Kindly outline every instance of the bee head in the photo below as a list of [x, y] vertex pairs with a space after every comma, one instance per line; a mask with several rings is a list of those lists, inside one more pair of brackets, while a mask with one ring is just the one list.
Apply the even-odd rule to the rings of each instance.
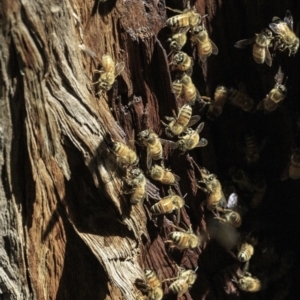
[[138, 168], [133, 168], [130, 172], [130, 173], [133, 177], [137, 177], [141, 174], [141, 170]]

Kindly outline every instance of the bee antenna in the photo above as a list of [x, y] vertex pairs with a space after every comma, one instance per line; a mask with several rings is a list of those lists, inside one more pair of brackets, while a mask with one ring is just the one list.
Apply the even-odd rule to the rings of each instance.
[[186, 194], [181, 198], [185, 198], [187, 196], [187, 192]]

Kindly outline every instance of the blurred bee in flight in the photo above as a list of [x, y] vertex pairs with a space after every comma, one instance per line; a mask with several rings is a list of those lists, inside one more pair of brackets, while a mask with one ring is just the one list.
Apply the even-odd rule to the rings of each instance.
[[244, 39], [237, 42], [234, 46], [237, 48], [243, 48], [250, 44], [255, 43], [253, 44], [252, 53], [255, 62], [259, 64], [261, 64], [265, 63], [269, 66], [271, 67], [272, 65], [272, 58], [270, 53], [269, 48], [272, 44], [272, 40], [274, 39], [272, 31], [267, 28], [263, 28], [259, 34], [255, 34], [255, 37], [248, 39]]
[[297, 148], [293, 150], [292, 153], [290, 161], [288, 165], [283, 172], [281, 176], [281, 180], [285, 180], [289, 178], [295, 180], [300, 178], [300, 149], [298, 148]]

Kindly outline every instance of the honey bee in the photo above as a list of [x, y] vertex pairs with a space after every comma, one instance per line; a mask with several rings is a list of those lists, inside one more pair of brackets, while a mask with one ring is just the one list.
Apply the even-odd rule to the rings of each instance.
[[202, 130], [204, 126], [204, 122], [201, 122], [195, 130], [188, 128], [185, 131], [185, 135], [179, 137], [179, 141], [176, 142], [175, 145], [170, 145], [171, 148], [178, 148], [180, 151], [185, 152], [189, 150], [191, 150], [197, 147], [202, 147], [206, 146], [208, 142], [206, 139], [202, 138], [200, 140], [200, 135], [199, 135]]
[[242, 291], [251, 292], [257, 292], [261, 290], [262, 288], [262, 284], [260, 280], [258, 278], [254, 277], [249, 273], [245, 273], [245, 274], [239, 276], [239, 278], [237, 282], [236, 282], [240, 290], [241, 289]]
[[182, 28], [187, 28], [185, 27], [192, 28], [196, 26], [196, 25], [200, 23], [203, 17], [205, 17], [206, 16], [201, 17], [201, 15], [197, 13], [195, 7], [191, 8], [190, 6], [190, 2], [188, 0], [187, 4], [187, 8], [182, 11], [175, 9], [174, 9], [167, 7], [166, 8], [172, 11], [179, 13], [179, 15], [174, 16], [168, 19], [166, 23], [172, 30], [173, 31], [177, 31], [181, 29]]
[[186, 104], [193, 105], [194, 105], [196, 100], [199, 101], [201, 97], [199, 92], [192, 81], [191, 77], [186, 74], [184, 74], [181, 79], [182, 87], [182, 96]]
[[143, 131], [141, 131], [138, 135], [139, 139], [143, 142], [146, 147], [147, 145], [147, 168], [150, 169], [152, 162], [152, 160], [163, 160], [163, 150], [161, 140], [156, 133], [152, 132], [154, 131], [147, 129]]
[[180, 270], [176, 280], [169, 286], [169, 290], [173, 293], [178, 294], [178, 297], [180, 297], [193, 285], [197, 278], [196, 272], [192, 270], [187, 270], [181, 269], [183, 270]]
[[285, 16], [283, 21], [278, 17], [273, 17], [272, 21], [273, 22], [269, 24], [269, 26], [275, 33], [275, 43], [277, 43], [277, 48], [279, 51], [283, 51], [287, 49], [288, 49], [289, 53], [289, 57], [291, 55], [295, 55], [297, 52], [299, 48], [299, 39], [293, 31], [293, 18], [290, 11], [288, 9]]
[[197, 187], [201, 189], [208, 194], [206, 202], [206, 206], [208, 210], [212, 211], [216, 211], [223, 210], [223, 207], [226, 207], [226, 201], [225, 197], [223, 193], [221, 184], [216, 175], [211, 173], [206, 169], [204, 167], [199, 169], [202, 177], [202, 180], [198, 181], [199, 184], [204, 184], [205, 188], [201, 186], [197, 185]]
[[180, 181], [180, 177], [175, 174], [174, 174], [169, 170], [162, 167], [158, 165], [153, 165], [149, 171], [150, 175], [150, 177], [154, 180], [160, 181], [163, 184], [171, 185], [175, 185], [179, 183], [177, 182]]
[[181, 96], [182, 92], [182, 88], [183, 86], [181, 80], [182, 79], [177, 78], [172, 84], [173, 91], [175, 95], [176, 99], [177, 99]]
[[182, 72], [186, 72], [189, 75], [191, 75], [193, 66], [194, 64], [192, 57], [189, 56], [185, 53], [181, 51], [178, 51], [174, 56], [172, 60], [171, 65], [173, 65], [175, 66], [175, 70], [178, 70]]
[[135, 204], [139, 203], [143, 201], [147, 194], [146, 189], [146, 184], [147, 182], [145, 177], [142, 171], [138, 168], [134, 168], [130, 170], [130, 178], [125, 180], [128, 185], [129, 185], [133, 187], [133, 189], [132, 194], [130, 198], [130, 202], [131, 204]]
[[163, 297], [162, 283], [156, 274], [153, 270], [145, 269], [144, 271], [146, 279], [146, 283], [142, 280], [136, 280], [137, 285], [141, 291], [147, 293], [148, 299], [151, 300], [161, 300]]
[[177, 228], [181, 231], [175, 231], [171, 232], [168, 236], [168, 240], [165, 241], [165, 243], [170, 243], [170, 247], [172, 248], [176, 247], [181, 250], [186, 249], [192, 249], [198, 247], [200, 243], [200, 240], [197, 235], [195, 235], [190, 225], [190, 228], [186, 231], [178, 227]]
[[139, 161], [139, 159], [135, 151], [131, 150], [127, 145], [121, 142], [111, 142], [109, 145], [110, 150], [112, 151], [117, 158], [117, 162], [124, 165], [137, 165]]
[[239, 261], [244, 262], [248, 262], [254, 253], [254, 248], [252, 244], [245, 242], [241, 244], [240, 245], [238, 248], [238, 253], [237, 257]]
[[228, 98], [230, 103], [235, 106], [240, 108], [244, 111], [249, 112], [253, 107], [254, 103], [253, 99], [248, 96], [244, 93], [234, 88], [230, 88], [228, 92]]
[[179, 135], [187, 128], [193, 125], [199, 121], [200, 120], [200, 116], [198, 115], [192, 116], [192, 108], [190, 105], [186, 104], [179, 110], [178, 116], [174, 118], [172, 117], [164, 117], [170, 122], [169, 124], [165, 124], [165, 123], [161, 121], [164, 126], [166, 126], [165, 131], [166, 135], [169, 137], [173, 137]]
[[223, 213], [221, 216], [221, 217], [216, 216], [215, 219], [217, 219], [224, 223], [230, 224], [231, 225], [237, 228], [241, 226], [242, 220], [242, 219], [239, 213], [230, 209], [225, 209], [221, 212]]
[[183, 207], [185, 203], [184, 199], [174, 193], [170, 187], [169, 192], [168, 190], [169, 195], [163, 198], [158, 202], [151, 207], [150, 210], [154, 215], [157, 215], [170, 213], [174, 211], [175, 210], [179, 210]]
[[110, 55], [106, 54], [102, 56], [101, 61], [101, 69], [99, 70], [94, 70], [95, 73], [100, 73], [100, 77], [98, 81], [92, 84], [98, 84], [100, 90], [107, 91], [111, 89], [116, 77], [122, 72], [125, 66], [125, 63], [123, 62], [115, 64], [113, 60]]
[[202, 23], [194, 28], [193, 30], [193, 34], [191, 38], [192, 42], [196, 44], [198, 56], [202, 62], [206, 62], [207, 59], [211, 54], [216, 55], [218, 54], [218, 48], [210, 38], [204, 24]]
[[264, 178], [260, 178], [256, 184], [255, 184], [253, 189], [254, 191], [251, 199], [249, 205], [251, 208], [256, 209], [260, 206], [264, 198], [266, 191], [267, 188], [266, 181]]
[[187, 32], [189, 29], [189, 27], [181, 29], [176, 33], [172, 35], [173, 36], [166, 41], [170, 42], [169, 46], [172, 52], [173, 51], [180, 51], [185, 44], [186, 44], [187, 38]]
[[258, 103], [257, 108], [259, 110], [264, 110], [264, 113], [269, 113], [277, 109], [279, 103], [283, 101], [286, 98], [287, 94], [287, 89], [284, 83], [283, 85], [282, 83], [284, 76], [281, 70], [280, 66], [277, 75], [276, 73], [275, 79], [276, 83], [273, 89], [266, 96], [262, 101]]
[[285, 180], [289, 178], [295, 180], [300, 178], [300, 149], [298, 148], [297, 148], [293, 150], [292, 153], [289, 164], [288, 165], [283, 172], [281, 176], [281, 180]]
[[274, 39], [272, 31], [266, 28], [263, 28], [259, 34], [255, 34], [255, 38], [246, 39], [238, 41], [234, 46], [238, 48], [243, 48], [250, 44], [254, 43], [252, 53], [255, 62], [259, 64], [261, 64], [265, 63], [269, 66], [271, 67], [272, 65], [272, 58], [270, 53], [269, 48], [271, 45], [272, 40]]
[[214, 95], [214, 99], [211, 103], [208, 110], [207, 115], [208, 119], [213, 120], [214, 120], [222, 113], [224, 105], [227, 100], [228, 96], [228, 89], [224, 86], [218, 86], [215, 91]]

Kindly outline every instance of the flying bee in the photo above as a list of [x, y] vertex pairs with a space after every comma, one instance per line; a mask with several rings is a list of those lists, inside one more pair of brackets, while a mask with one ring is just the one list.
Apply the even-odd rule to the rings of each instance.
[[190, 228], [186, 231], [178, 227], [177, 228], [181, 231], [175, 231], [171, 232], [168, 236], [168, 240], [165, 241], [165, 243], [170, 243], [170, 247], [172, 248], [176, 247], [181, 250], [186, 249], [192, 249], [198, 247], [200, 243], [200, 240], [196, 234], [195, 235], [190, 225]]
[[186, 104], [193, 105], [194, 105], [196, 100], [199, 101], [201, 98], [200, 94], [198, 90], [192, 81], [191, 77], [186, 74], [184, 74], [181, 79], [182, 87], [182, 96]]
[[262, 285], [261, 281], [257, 278], [252, 276], [250, 273], [246, 272], [245, 274], [241, 275], [239, 275], [239, 277], [238, 281], [235, 281], [237, 284], [240, 290], [248, 292], [257, 292], [261, 290], [262, 289]]
[[142, 202], [147, 195], [146, 188], [147, 181], [142, 171], [138, 168], [134, 168], [130, 170], [130, 178], [126, 179], [126, 183], [132, 187], [133, 189], [132, 194], [130, 198], [130, 203], [132, 204], [136, 204]]
[[239, 245], [238, 250], [237, 259], [242, 262], [246, 262], [250, 260], [250, 259], [254, 253], [254, 248], [252, 244], [245, 242]]
[[194, 27], [201, 22], [202, 18], [206, 17], [205, 16], [201, 17], [201, 15], [197, 13], [195, 7], [191, 8], [190, 6], [190, 2], [188, 0], [187, 4], [187, 8], [182, 11], [175, 9], [174, 9], [167, 7], [166, 8], [172, 11], [179, 13], [179, 15], [174, 16], [170, 18], [166, 21], [167, 26], [171, 28], [173, 32], [187, 27], [189, 29]]
[[168, 190], [169, 195], [163, 198], [158, 202], [151, 207], [150, 210], [154, 215], [158, 215], [170, 213], [174, 211], [175, 210], [179, 210], [183, 207], [185, 203], [184, 199], [174, 193], [170, 187], [169, 192]]
[[145, 269], [144, 271], [146, 279], [146, 283], [142, 280], [138, 279], [135, 282], [136, 284], [142, 292], [147, 293], [148, 299], [151, 300], [161, 300], [163, 297], [162, 283], [154, 271], [149, 269]]
[[180, 177], [175, 174], [174, 174], [168, 169], [166, 169], [158, 165], [153, 165], [149, 171], [150, 177], [154, 180], [160, 181], [163, 184], [171, 185], [175, 185], [179, 183], [177, 182], [180, 181]]
[[163, 160], [163, 154], [162, 141], [163, 140], [159, 139], [158, 135], [151, 130], [147, 129], [142, 131], [138, 134], [139, 139], [142, 140], [142, 141], [147, 148], [147, 168], [150, 169], [152, 162], [152, 160]]
[[208, 33], [205, 27], [204, 23], [202, 23], [194, 28], [193, 31], [193, 35], [192, 33], [191, 39], [194, 44], [196, 44], [197, 51], [199, 59], [203, 62], [206, 62], [207, 59], [211, 54], [216, 55], [218, 54], [218, 49], [216, 45], [214, 43], [209, 37]]
[[242, 219], [239, 213], [230, 209], [225, 209], [221, 211], [223, 212], [222, 213], [221, 217], [216, 216], [215, 219], [217, 219], [222, 222], [225, 223], [229, 224], [237, 228], [241, 226], [242, 220]]
[[272, 31], [267, 28], [263, 28], [259, 34], [255, 34], [255, 38], [246, 39], [238, 41], [234, 46], [238, 48], [243, 48], [250, 44], [254, 43], [253, 45], [252, 54], [255, 62], [259, 64], [261, 64], [265, 63], [269, 66], [271, 67], [272, 65], [272, 58], [270, 53], [269, 48], [271, 45], [272, 40], [274, 39]]
[[100, 90], [107, 91], [111, 89], [116, 77], [122, 72], [125, 66], [125, 63], [123, 62], [115, 64], [113, 60], [110, 55], [106, 54], [102, 56], [101, 61], [101, 66], [100, 70], [94, 70], [95, 73], [100, 73], [100, 76], [98, 81], [93, 83], [94, 84], [98, 84]]
[[275, 33], [275, 41], [276, 47], [279, 51], [283, 51], [287, 49], [288, 49], [289, 53], [289, 57], [291, 55], [295, 55], [297, 52], [299, 48], [299, 39], [293, 31], [293, 18], [290, 11], [288, 9], [285, 16], [283, 21], [278, 17], [273, 17], [272, 21], [273, 22], [269, 24], [269, 26]]
[[204, 122], [201, 122], [195, 130], [188, 128], [185, 131], [185, 135], [179, 137], [179, 141], [176, 142], [175, 145], [170, 145], [171, 148], [178, 148], [180, 151], [185, 152], [189, 150], [191, 150], [197, 147], [202, 147], [206, 146], [208, 142], [206, 139], [202, 138], [200, 140], [200, 135], [199, 135], [202, 130], [204, 126]]
[[179, 110], [178, 116], [174, 118], [172, 117], [164, 117], [170, 122], [169, 124], [165, 124], [165, 123], [161, 121], [164, 126], [166, 126], [165, 131], [165, 132], [168, 137], [172, 137], [180, 135], [187, 128], [193, 125], [199, 121], [200, 120], [200, 116], [198, 115], [192, 116], [192, 108], [190, 105], [186, 104]]
[[221, 184], [216, 175], [211, 173], [206, 169], [203, 167], [204, 168], [200, 168], [200, 172], [203, 179], [198, 181], [199, 184], [203, 184], [206, 186], [204, 187], [197, 185], [198, 188], [201, 189], [208, 194], [206, 202], [206, 206], [208, 210], [212, 211], [216, 211], [223, 210], [223, 207], [226, 207], [226, 201], [225, 197], [223, 193]]
[[172, 62], [171, 60], [171, 65], [173, 65], [175, 66], [175, 70], [178, 70], [182, 72], [186, 72], [189, 75], [191, 75], [193, 66], [194, 65], [193, 58], [189, 56], [185, 53], [181, 51], [178, 51], [173, 57]]
[[173, 36], [166, 41], [170, 42], [169, 46], [172, 52], [173, 51], [180, 51], [185, 44], [186, 44], [187, 38], [187, 33], [189, 29], [189, 27], [188, 27], [178, 30], [180, 31], [172, 35]]
[[244, 111], [249, 112], [253, 107], [254, 103], [253, 99], [244, 93], [234, 88], [230, 88], [228, 92], [228, 98], [230, 103], [235, 106], [240, 108]]
[[117, 162], [123, 165], [137, 165], [139, 161], [139, 159], [135, 151], [131, 150], [127, 145], [121, 142], [111, 142], [109, 145], [110, 150], [112, 151], [117, 158]]
[[179, 271], [177, 278], [169, 287], [169, 290], [173, 293], [178, 294], [178, 297], [180, 297], [193, 285], [197, 278], [196, 272], [192, 270], [185, 270], [183, 269]]
[[298, 148], [297, 148], [293, 150], [292, 153], [290, 161], [288, 165], [283, 172], [281, 176], [281, 180], [284, 180], [290, 178], [294, 180], [299, 179], [300, 177], [300, 149]]
[[266, 96], [262, 101], [258, 103], [257, 108], [259, 110], [264, 110], [265, 113], [269, 113], [273, 111], [278, 107], [279, 103], [283, 101], [286, 98], [287, 94], [287, 89], [285, 85], [287, 83], [282, 84], [284, 76], [284, 75], [281, 70], [280, 66], [277, 75], [276, 73], [275, 79], [276, 83], [272, 90]]
[[228, 89], [224, 86], [218, 86], [215, 91], [214, 95], [214, 99], [211, 103], [208, 110], [207, 115], [208, 119], [213, 120], [214, 120], [222, 113], [224, 105], [227, 100], [228, 96]]

